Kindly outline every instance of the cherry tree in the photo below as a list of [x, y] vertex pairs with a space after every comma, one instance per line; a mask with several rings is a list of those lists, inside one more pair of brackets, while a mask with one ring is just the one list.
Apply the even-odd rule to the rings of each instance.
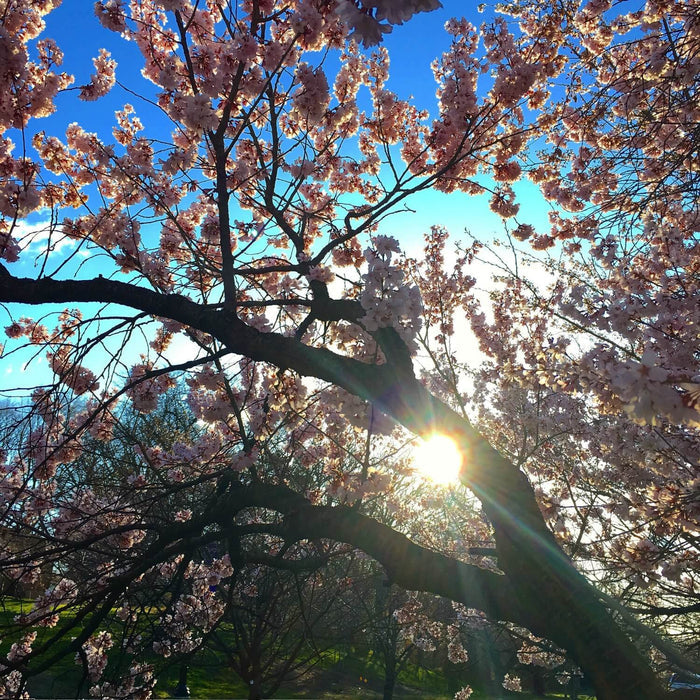
[[[527, 31], [538, 33], [535, 22], [570, 22], [559, 40], [578, 57], [570, 64], [571, 88], [550, 112], [561, 116], [566, 129], [551, 135], [529, 174], [557, 208], [550, 213], [551, 229], [545, 237], [519, 225], [512, 228], [514, 238], [532, 240], [535, 248], [561, 246], [544, 271], [551, 284], [534, 286], [517, 262], [498, 263], [504, 283], [493, 325], [475, 318], [484, 351], [492, 357], [480, 380], [500, 384], [497, 415], [514, 411], [514, 400], [522, 410], [521, 436], [499, 446], [520, 462], [546, 460], [534, 470], [542, 481], [560, 480], [560, 488], [547, 488], [553, 527], [576, 542], [581, 554], [599, 562], [613, 589], [651, 618], [668, 617], [676, 635], [684, 625], [678, 616], [697, 612], [697, 534], [698, 400], [697, 272], [694, 262], [698, 251], [696, 137], [694, 51], [698, 13], [684, 2], [665, 7], [654, 5], [622, 16], [611, 12], [607, 3], [591, 3], [569, 15], [532, 3], [508, 8]], [[494, 405], [483, 397], [478, 406]], [[510, 340], [500, 342], [507, 327]]]
[[[225, 609], [213, 586], [235, 574], [231, 554], [206, 561], [192, 555], [207, 544], [270, 531], [295, 545], [280, 557], [304, 559], [317, 539], [346, 543], [377, 559], [398, 586], [437, 593], [552, 642], [592, 678], [599, 699], [664, 697], [663, 682], [629, 633], [690, 668], [692, 663], [622, 610], [619, 580], [599, 591], [572, 563], [584, 546], [599, 562], [615, 556], [637, 571], [633, 584], [673, 582], [684, 597], [696, 595], [697, 580], [683, 568], [697, 559], [698, 363], [697, 62], [700, 20], [692, 2], [653, 3], [623, 16], [608, 2], [512, 2], [479, 29], [465, 19], [447, 22], [444, 54], [433, 63], [438, 102], [432, 115], [388, 89], [389, 54], [376, 44], [388, 30], [439, 3], [290, 0], [190, 3], [184, 0], [108, 0], [95, 4], [98, 21], [138, 47], [151, 94], [131, 90], [108, 135], [101, 125], [72, 123], [60, 136], [41, 131], [38, 119], [53, 113], [56, 99], [100, 100], [116, 85], [117, 60], [101, 50], [89, 82], [75, 90], [72, 76], [60, 72], [62, 49], [42, 34], [52, 1], [13, 0], [2, 13], [0, 249], [0, 300], [6, 304], [6, 354], [47, 357], [53, 380], [32, 390], [3, 460], [3, 526], [25, 540], [25, 547], [4, 546], [2, 561], [16, 578], [31, 578], [47, 560], [61, 573], [65, 552], [83, 549], [95, 559], [93, 576], [81, 582], [62, 576], [19, 621], [3, 670], [7, 695], [23, 693], [27, 679], [56, 663], [55, 642], [68, 636], [98, 695], [148, 696], [155, 680], [136, 654], [139, 583], [163, 592], [174, 575], [190, 588], [167, 608], [168, 636], [182, 653], [190, 652], [217, 624]], [[512, 239], [558, 252], [551, 288], [533, 284], [508, 265], [487, 309], [471, 270], [476, 247], [464, 248], [452, 272], [444, 261], [444, 231], [430, 232], [424, 260], [408, 260], [387, 216], [424, 190], [487, 196]], [[455, 545], [443, 552], [369, 516], [366, 503], [391, 497], [404, 468], [382, 469], [395, 442], [437, 431], [452, 436], [463, 454], [462, 481], [480, 503], [473, 530], [490, 545], [474, 556]], [[92, 439], [109, 440], [125, 400], [147, 415], [180, 376], [187, 385], [186, 400], [203, 434], [168, 446], [139, 445], [133, 472], [98, 489], [58, 478]], [[115, 611], [133, 635], [135, 660], [119, 685], [99, 683], [113, 641], [102, 625]], [[466, 316], [487, 357], [470, 394], [454, 343], [455, 326]], [[517, 181], [527, 175], [553, 204], [546, 232], [518, 218]], [[310, 489], [284, 462], [262, 469], [272, 445], [325, 476]], [[597, 547], [593, 540], [602, 527], [615, 529], [613, 548]]]

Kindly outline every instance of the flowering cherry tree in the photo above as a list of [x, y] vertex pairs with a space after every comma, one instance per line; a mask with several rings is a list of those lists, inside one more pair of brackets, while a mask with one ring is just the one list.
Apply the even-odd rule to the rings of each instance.
[[[130, 81], [106, 50], [96, 56], [90, 80], [73, 93], [73, 76], [60, 72], [62, 49], [42, 33], [51, 0], [12, 0], [2, 14], [0, 86], [0, 299], [5, 305], [6, 355], [46, 356], [53, 380], [32, 388], [11, 432], [2, 470], [3, 566], [15, 580], [32, 580], [49, 561], [55, 581], [17, 621], [13, 647], [3, 663], [4, 693], [21, 695], [29, 678], [57, 662], [56, 641], [67, 638], [96, 695], [148, 697], [156, 679], [139, 657], [139, 586], [165, 592], [173, 579], [183, 584], [167, 604], [155, 653], [191, 653], [226, 612], [218, 586], [255, 558], [248, 537], [269, 547], [267, 563], [283, 567], [324, 552], [323, 540], [349, 544], [381, 562], [393, 584], [436, 593], [552, 642], [592, 678], [599, 700], [664, 697], [663, 682], [630, 637], [630, 630], [675, 663], [693, 667], [665, 639], [644, 629], [622, 605], [629, 591], [615, 575], [586, 578], [591, 562], [621, 562], [632, 577], [632, 607], [697, 609], [699, 364], [698, 350], [697, 69], [700, 18], [693, 2], [650, 3], [623, 15], [609, 2], [512, 2], [479, 29], [463, 18], [446, 23], [446, 51], [433, 64], [438, 100], [431, 115], [388, 88], [389, 57], [381, 36], [437, 1], [211, 0], [103, 0], [94, 8], [101, 24], [137, 46], [151, 93], [131, 89], [108, 134], [102, 124], [71, 123], [62, 135], [42, 132], [40, 118], [54, 113], [57, 99], [97, 100]], [[479, 245], [463, 248], [454, 270], [445, 263], [445, 231], [430, 231], [423, 260], [404, 258], [400, 230], [388, 231], [386, 218], [418, 192], [487, 194], [512, 242], [558, 255], [546, 264], [551, 285], [531, 284], [518, 266], [497, 258], [500, 276], [487, 305], [471, 268]], [[395, 441], [436, 431], [451, 435], [465, 456], [461, 479], [479, 501], [480, 516], [464, 515], [466, 536], [489, 546], [475, 549], [415, 529], [413, 538], [369, 516], [376, 498], [400, 514], [396, 491], [405, 465], [384, 468]], [[202, 433], [160, 445], [137, 439], [123, 469], [104, 468], [104, 478], [70, 480], [70, 465], [83, 457], [91, 440], [110, 441], [126, 402], [146, 416], [179, 380]], [[461, 319], [468, 318], [486, 358], [469, 392], [453, 335]], [[547, 231], [519, 218], [518, 179], [534, 181], [552, 206]], [[124, 652], [135, 659], [117, 682], [101, 682], [114, 641], [103, 624], [114, 615], [124, 624]], [[278, 456], [285, 453], [320, 477], [310, 484]], [[69, 578], [68, 554], [82, 556], [87, 578]], [[209, 558], [201, 553], [213, 542], [226, 542], [228, 551]]]

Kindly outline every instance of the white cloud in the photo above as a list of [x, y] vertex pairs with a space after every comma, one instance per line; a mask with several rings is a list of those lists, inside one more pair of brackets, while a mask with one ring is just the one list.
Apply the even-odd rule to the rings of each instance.
[[14, 228], [13, 235], [19, 242], [24, 253], [28, 254], [39, 255], [48, 249], [55, 253], [66, 254], [77, 246], [77, 242], [65, 236], [57, 230], [55, 223], [45, 220], [31, 223], [25, 220], [17, 222]]

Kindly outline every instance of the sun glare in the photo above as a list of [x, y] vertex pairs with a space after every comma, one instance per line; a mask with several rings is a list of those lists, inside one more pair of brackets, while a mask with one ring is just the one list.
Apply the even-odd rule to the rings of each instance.
[[414, 451], [414, 463], [417, 470], [425, 477], [438, 484], [445, 485], [458, 482], [462, 456], [455, 442], [447, 436], [439, 434], [433, 434], [419, 444]]

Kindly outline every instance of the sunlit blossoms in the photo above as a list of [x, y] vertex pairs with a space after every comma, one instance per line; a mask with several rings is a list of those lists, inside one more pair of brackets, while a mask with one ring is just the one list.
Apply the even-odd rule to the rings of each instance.
[[363, 276], [364, 286], [360, 300], [365, 311], [363, 323], [370, 332], [384, 327], [393, 326], [407, 342], [411, 341], [420, 328], [420, 317], [422, 305], [418, 288], [405, 284], [404, 273], [399, 266], [392, 265], [392, 255], [399, 252], [398, 242], [394, 237], [378, 236], [374, 238], [374, 247], [364, 250], [368, 265], [368, 273]]
[[107, 651], [112, 647], [113, 643], [111, 636], [108, 632], [101, 632], [92, 637], [83, 645], [81, 653], [76, 654], [76, 663], [85, 663], [87, 667], [90, 680], [94, 681], [100, 678], [107, 663]]
[[518, 692], [522, 691], [520, 678], [506, 674], [502, 684], [505, 689], [514, 692]]
[[471, 696], [473, 694], [473, 690], [468, 686], [466, 686], [456, 693], [453, 700], [468, 700]]
[[[691, 2], [625, 3], [524, 0], [464, 10], [431, 37], [433, 86], [411, 97], [401, 89], [405, 58], [380, 43], [441, 5], [435, 0], [249, 0], [196, 3], [185, 0], [102, 0], [80, 24], [110, 39], [93, 60], [71, 55], [77, 78], [60, 72], [70, 40], [55, 1], [12, 0], [0, 15], [0, 300], [3, 368], [0, 408], [0, 555], [6, 611], [0, 694], [22, 698], [66, 659], [82, 679], [72, 694], [143, 699], [170, 691], [167, 673], [212, 658], [248, 690], [249, 700], [280, 694], [290, 678], [330, 658], [325, 651], [361, 639], [392, 683], [408, 660], [455, 664], [460, 699], [470, 697], [484, 645], [501, 665], [489, 678], [509, 691], [528, 690], [539, 677], [583, 678], [605, 700], [661, 700], [672, 668], [693, 668], [697, 645], [700, 413], [697, 83], [700, 13]], [[461, 459], [460, 482], [438, 490], [414, 471], [414, 445], [438, 433]]]
[[115, 74], [116, 62], [110, 58], [110, 53], [101, 48], [99, 57], [93, 59], [96, 72], [91, 76], [89, 84], [81, 87], [80, 98], [87, 101], [93, 101], [105, 95], [114, 85], [116, 79]]

